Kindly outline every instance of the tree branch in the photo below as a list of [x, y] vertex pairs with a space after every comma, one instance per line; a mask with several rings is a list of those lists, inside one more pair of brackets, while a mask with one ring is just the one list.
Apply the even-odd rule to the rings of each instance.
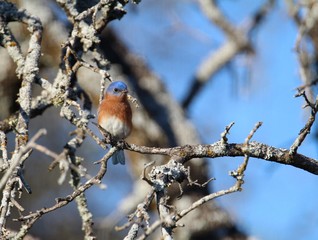
[[249, 38], [249, 36], [254, 29], [262, 23], [270, 9], [271, 9], [275, 1], [271, 0], [265, 1], [264, 5], [259, 8], [254, 15], [250, 17], [249, 26], [245, 29], [241, 29], [231, 24], [221, 12], [218, 7], [215, 0], [208, 1], [204, 0], [199, 0], [198, 2], [202, 11], [207, 17], [212, 22], [220, 28], [221, 28], [228, 39], [219, 49], [215, 51], [213, 50], [202, 62], [199, 66], [195, 74], [192, 84], [189, 89], [189, 90], [182, 103], [183, 108], [187, 109], [197, 94], [201, 89], [205, 83], [209, 81], [213, 75], [223, 68], [227, 64], [238, 54], [246, 51], [253, 52], [253, 48]]
[[311, 110], [310, 115], [307, 122], [303, 128], [300, 131], [298, 136], [295, 140], [291, 147], [289, 152], [291, 156], [292, 157], [293, 157], [302, 143], [310, 132], [313, 125], [314, 124], [318, 108], [318, 97], [315, 102], [316, 103], [311, 103], [309, 99], [307, 97], [305, 91], [299, 92], [301, 93], [296, 94], [296, 97], [303, 96], [306, 102], [306, 106], [304, 107], [310, 107]]
[[170, 156], [176, 158], [178, 162], [183, 163], [187, 162], [193, 158], [203, 158], [233, 157], [243, 157], [246, 153], [251, 157], [288, 165], [305, 170], [306, 171], [318, 175], [318, 160], [297, 153], [291, 158], [288, 149], [277, 148], [255, 141], [250, 142], [247, 148], [245, 143], [231, 143], [225, 145], [220, 141], [211, 144], [186, 145], [172, 148], [156, 148], [143, 146], [139, 146], [132, 144], [126, 144], [125, 149], [145, 154], [161, 154]]
[[106, 173], [107, 171], [107, 162], [108, 160], [117, 149], [114, 147], [109, 150], [109, 151], [101, 160], [101, 166], [98, 173], [92, 178], [88, 180], [82, 185], [81, 185], [69, 195], [63, 198], [57, 198], [56, 200], [56, 204], [48, 208], [43, 208], [33, 213], [31, 213], [25, 216], [22, 216], [17, 219], [14, 220], [17, 221], [22, 221], [25, 223], [21, 226], [20, 230], [15, 239], [20, 239], [24, 236], [37, 220], [45, 214], [46, 214], [64, 206], [71, 202], [77, 197], [79, 196], [85, 191], [92, 186], [96, 184], [99, 184]]

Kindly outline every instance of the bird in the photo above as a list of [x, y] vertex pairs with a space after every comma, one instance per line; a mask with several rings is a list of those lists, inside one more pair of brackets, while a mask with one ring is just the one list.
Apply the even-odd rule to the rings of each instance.
[[[128, 101], [128, 87], [124, 82], [120, 81], [113, 81], [108, 87], [105, 93], [104, 98], [99, 105], [97, 113], [98, 117], [97, 116], [98, 125], [111, 134], [115, 141], [122, 140], [129, 136], [131, 132], [132, 128], [132, 112], [130, 104]], [[123, 150], [119, 150], [113, 154], [112, 159], [113, 164], [115, 165], [119, 163], [123, 165], [125, 164], [125, 158]]]

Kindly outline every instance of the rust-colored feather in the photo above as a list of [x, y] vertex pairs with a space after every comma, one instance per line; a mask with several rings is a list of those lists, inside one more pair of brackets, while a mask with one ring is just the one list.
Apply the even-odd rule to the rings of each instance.
[[[117, 137], [124, 137], [124, 138], [128, 136], [132, 127], [132, 113], [130, 105], [128, 101], [127, 96], [126, 94], [122, 94], [121, 96], [116, 96], [109, 94], [106, 93], [104, 100], [101, 103], [98, 110], [98, 122], [103, 128], [103, 123], [115, 118], [123, 122], [125, 126], [125, 130], [124, 129], [122, 130], [128, 133], [124, 133], [119, 135], [121, 136], [114, 136]], [[104, 129], [110, 132], [111, 134], [115, 134], [109, 129]], [[129, 129], [129, 131], [125, 131], [128, 129]]]

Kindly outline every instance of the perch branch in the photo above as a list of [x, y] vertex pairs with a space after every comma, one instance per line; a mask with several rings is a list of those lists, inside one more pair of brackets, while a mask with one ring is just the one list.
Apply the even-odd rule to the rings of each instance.
[[298, 153], [294, 154], [293, 158], [290, 158], [289, 149], [277, 148], [255, 141], [250, 142], [247, 150], [245, 143], [231, 143], [227, 144], [225, 149], [221, 140], [212, 144], [187, 145], [170, 148], [160, 148], [141, 146], [126, 143], [124, 147], [125, 149], [136, 152], [150, 154], [159, 154], [171, 156], [177, 158], [179, 162], [184, 163], [193, 158], [215, 158], [228, 156], [233, 157], [245, 156], [245, 153], [252, 157], [264, 160], [292, 166], [302, 169], [313, 174], [318, 175], [318, 162], [317, 160]]

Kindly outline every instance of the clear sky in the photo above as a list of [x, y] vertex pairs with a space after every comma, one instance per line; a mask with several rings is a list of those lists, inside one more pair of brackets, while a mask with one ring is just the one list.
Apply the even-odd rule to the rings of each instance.
[[[230, 67], [217, 74], [203, 89], [192, 104], [189, 113], [204, 142], [209, 143], [217, 141], [225, 126], [234, 120], [235, 124], [231, 131], [229, 142], [242, 142], [258, 120], [264, 124], [254, 136], [253, 140], [277, 147], [289, 148], [299, 131], [304, 126], [309, 113], [302, 109], [303, 99], [294, 97], [295, 88], [301, 84], [298, 72], [297, 56], [293, 50], [297, 34], [297, 30], [288, 15], [284, 3], [280, 2], [275, 8], [255, 35], [254, 44], [257, 54], [250, 58], [239, 55]], [[222, 33], [203, 16], [195, 1], [185, 0], [166, 0], [160, 1], [148, 0], [142, 2], [132, 10], [120, 21], [113, 22], [111, 26], [124, 38], [132, 50], [144, 58], [155, 72], [164, 79], [166, 85], [175, 98], [179, 101], [184, 97], [198, 65], [210, 51], [219, 47], [223, 40]], [[261, 239], [279, 240], [304, 239], [318, 239], [318, 211], [316, 204], [318, 193], [314, 190], [318, 182], [318, 177], [302, 170], [257, 159], [251, 159], [248, 168], [243, 192], [232, 194], [218, 200], [220, 204], [230, 211], [241, 227], [250, 234]], [[225, 189], [235, 182], [228, 175], [228, 171], [235, 169], [242, 160], [241, 158], [210, 159], [211, 176], [216, 177], [214, 189]], [[237, 1], [223, 0], [221, 6], [226, 15], [236, 24], [243, 24], [247, 16], [257, 8], [263, 1], [243, 0]], [[317, 159], [316, 142], [311, 135], [300, 148], [299, 152]]]

